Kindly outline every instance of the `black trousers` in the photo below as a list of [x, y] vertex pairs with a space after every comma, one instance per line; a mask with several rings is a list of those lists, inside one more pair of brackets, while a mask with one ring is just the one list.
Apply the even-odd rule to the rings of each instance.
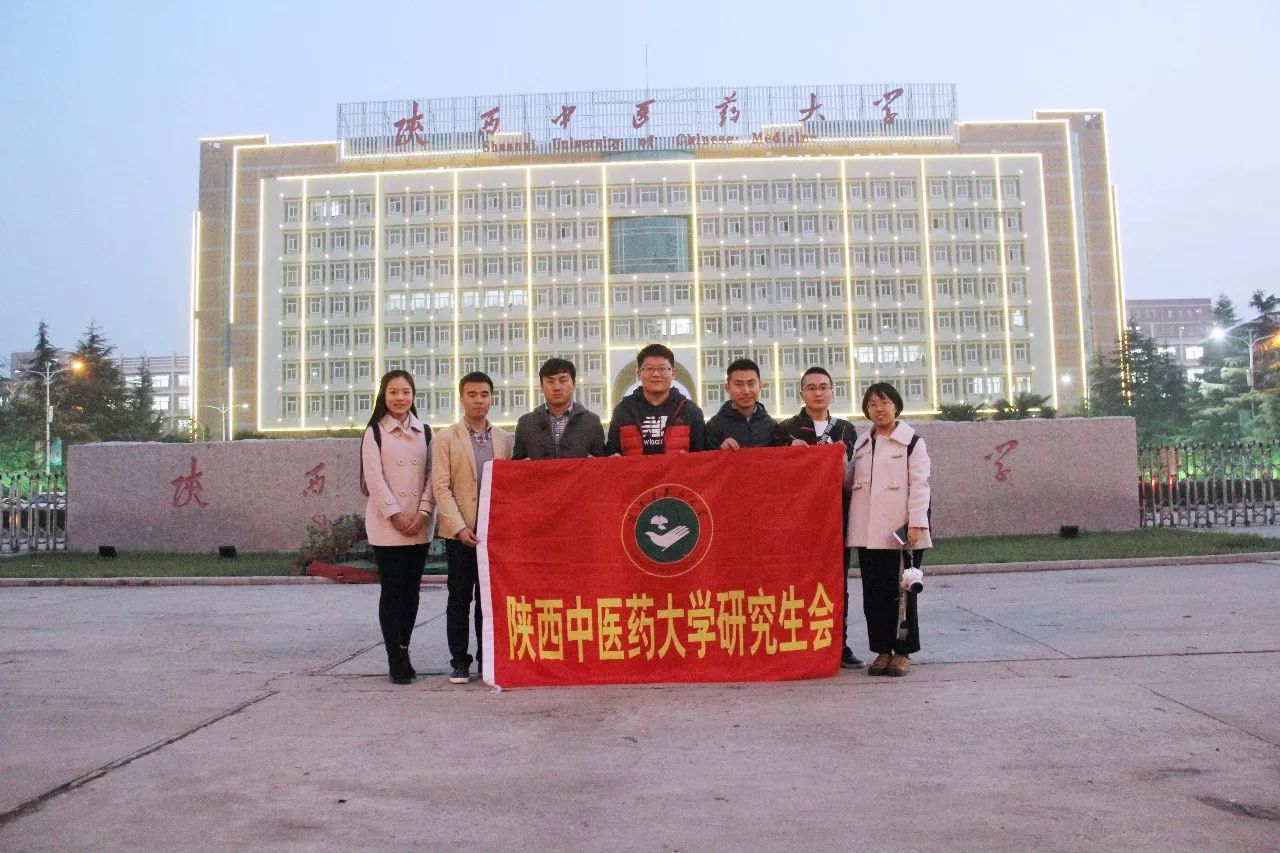
[[482, 660], [481, 650], [483, 618], [479, 586], [477, 554], [476, 549], [453, 539], [445, 539], [448, 580], [447, 581], [448, 595], [446, 607], [446, 630], [452, 668], [468, 670], [473, 659], [468, 652], [469, 642], [469, 610], [474, 599], [474, 623], [476, 638], [476, 660]]
[[[899, 572], [901, 552], [897, 550], [858, 548], [858, 554], [863, 594], [863, 610], [867, 625], [869, 648], [876, 654], [898, 653], [908, 655], [920, 650], [916, 595], [908, 592], [906, 612], [908, 630], [905, 640], [897, 641], [899, 596]], [[923, 551], [915, 551], [916, 566], [921, 565]]]
[[381, 591], [379, 602], [379, 621], [388, 654], [398, 646], [408, 647], [419, 607], [420, 587], [428, 548], [427, 544], [402, 546], [372, 546], [375, 562], [378, 566]]

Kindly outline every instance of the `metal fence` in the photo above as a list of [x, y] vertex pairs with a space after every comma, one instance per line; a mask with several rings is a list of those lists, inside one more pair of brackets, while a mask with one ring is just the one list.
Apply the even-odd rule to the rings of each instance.
[[26, 551], [66, 550], [66, 480], [63, 474], [46, 475], [42, 472], [0, 472], [0, 553], [14, 553]]
[[1280, 445], [1248, 443], [1210, 444], [1190, 443], [1181, 445], [1144, 447], [1139, 450], [1139, 495], [1142, 527], [1202, 527], [1274, 525], [1280, 517], [1280, 497], [1276, 483], [1280, 467]]

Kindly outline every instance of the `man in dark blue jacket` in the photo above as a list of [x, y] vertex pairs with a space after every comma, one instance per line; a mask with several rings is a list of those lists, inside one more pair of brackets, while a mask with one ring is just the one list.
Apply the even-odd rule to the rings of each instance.
[[759, 367], [752, 359], [741, 358], [728, 365], [725, 388], [729, 398], [707, 423], [704, 432], [704, 445], [707, 450], [734, 450], [746, 447], [771, 447], [776, 423], [758, 399], [762, 387]]
[[596, 457], [604, 455], [605, 434], [599, 417], [573, 400], [576, 378], [576, 367], [571, 361], [561, 358], [547, 359], [538, 372], [545, 403], [519, 418], [516, 428], [512, 459], [540, 459]]
[[[846, 460], [851, 463], [857, 434], [852, 422], [832, 416], [829, 408], [833, 399], [833, 381], [828, 371], [819, 366], [811, 366], [801, 377], [801, 396], [804, 406], [797, 415], [779, 422], [774, 434], [773, 445], [778, 446], [839, 443], [844, 445]], [[844, 590], [846, 609], [842, 630], [844, 641], [841, 664], [845, 668], [860, 668], [861, 662], [853, 653], [848, 644], [848, 578], [849, 548], [844, 550]], [[842, 499], [841, 538], [847, 521], [852, 483], [850, 475], [853, 468], [847, 465]]]

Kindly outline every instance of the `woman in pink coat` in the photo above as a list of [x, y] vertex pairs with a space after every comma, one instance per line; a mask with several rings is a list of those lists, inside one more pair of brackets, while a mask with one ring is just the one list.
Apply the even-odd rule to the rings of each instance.
[[416, 391], [412, 375], [402, 370], [391, 370], [382, 377], [373, 411], [361, 443], [361, 488], [368, 497], [365, 514], [365, 528], [378, 567], [380, 583], [379, 618], [387, 653], [390, 679], [397, 684], [409, 684], [416, 675], [407, 652], [418, 609], [420, 586], [431, 534], [434, 499], [429, 483], [431, 430], [418, 419], [414, 402]]
[[[864, 394], [861, 408], [873, 426], [855, 442], [853, 483], [846, 544], [857, 548], [863, 592], [863, 608], [868, 630], [869, 646], [878, 655], [868, 669], [870, 675], [905, 676], [910, 666], [909, 655], [920, 649], [915, 593], [899, 591], [900, 562], [909, 557], [918, 568], [925, 549], [931, 547], [928, 512], [930, 501], [930, 461], [925, 444], [908, 425], [897, 422], [904, 403], [898, 391], [890, 383], [876, 382]], [[906, 613], [908, 631], [904, 640], [897, 640], [898, 626], [899, 594], [908, 595]], [[907, 528], [907, 553], [894, 535], [904, 524]]]

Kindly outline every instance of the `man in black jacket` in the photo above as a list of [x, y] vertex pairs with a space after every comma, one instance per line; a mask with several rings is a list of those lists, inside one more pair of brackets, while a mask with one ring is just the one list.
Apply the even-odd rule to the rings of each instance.
[[[815, 366], [807, 369], [801, 379], [801, 396], [804, 406], [797, 415], [779, 422], [773, 436], [773, 446], [825, 444], [839, 442], [845, 444], [846, 472], [842, 497], [841, 538], [843, 542], [851, 494], [850, 466], [857, 432], [851, 422], [831, 416], [829, 407], [833, 397], [833, 383], [829, 373], [822, 367]], [[842, 627], [844, 640], [841, 667], [858, 669], [862, 664], [848, 645], [848, 549], [844, 549], [844, 571], [845, 619]]]
[[545, 403], [519, 418], [516, 428], [512, 459], [580, 458], [590, 456], [604, 456], [605, 435], [600, 418], [573, 400], [576, 378], [576, 366], [567, 359], [551, 358], [538, 370]]
[[699, 451], [704, 448], [704, 421], [701, 409], [673, 385], [675, 354], [665, 345], [654, 343], [642, 348], [637, 355], [637, 378], [640, 385], [616, 404], [612, 417], [605, 449], [608, 454], [643, 455]]
[[746, 447], [771, 447], [776, 423], [758, 399], [761, 388], [761, 379], [758, 365], [750, 359], [741, 358], [728, 365], [725, 388], [729, 398], [705, 426], [704, 445], [707, 450], [734, 450]]

